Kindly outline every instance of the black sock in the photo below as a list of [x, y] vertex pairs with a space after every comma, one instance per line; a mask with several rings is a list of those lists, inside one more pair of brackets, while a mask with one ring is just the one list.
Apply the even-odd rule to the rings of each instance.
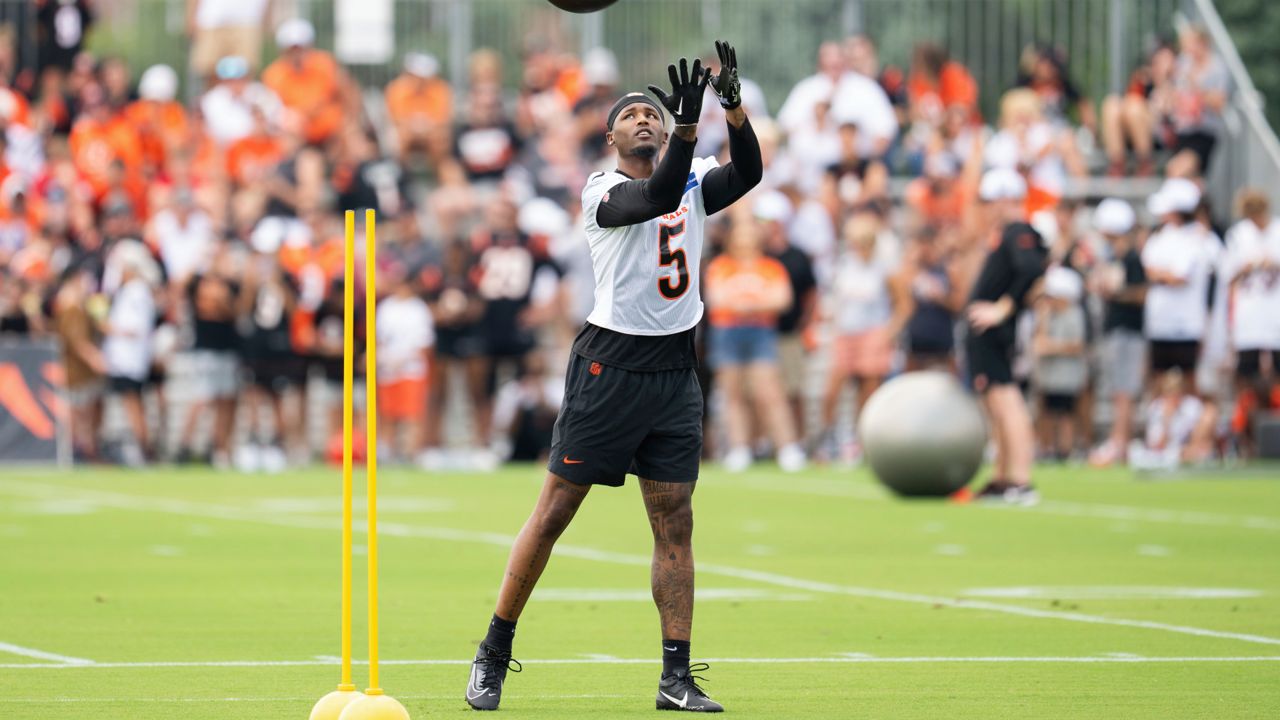
[[503, 619], [496, 614], [492, 618], [488, 632], [483, 642], [487, 646], [500, 652], [508, 654], [511, 652], [516, 626], [516, 622]]
[[664, 639], [662, 643], [663, 651], [663, 675], [678, 674], [687, 674], [690, 661], [690, 641], [669, 640]]

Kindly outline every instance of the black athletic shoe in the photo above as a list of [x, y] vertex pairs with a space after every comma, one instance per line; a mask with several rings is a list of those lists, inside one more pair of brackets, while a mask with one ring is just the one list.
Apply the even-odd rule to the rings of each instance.
[[465, 696], [469, 705], [475, 710], [497, 710], [501, 699], [501, 694], [507, 671], [520, 672], [522, 668], [519, 662], [513, 659], [509, 653], [502, 653], [481, 643], [478, 649], [472, 668]]
[[1008, 481], [992, 480], [975, 495], [973, 500], [985, 502], [1000, 502], [1012, 505], [1030, 506], [1038, 504], [1040, 498], [1037, 490], [1032, 485], [1017, 485]]
[[676, 673], [664, 675], [661, 679], [656, 700], [656, 709], [661, 710], [700, 712], [723, 712], [723, 706], [709, 698], [694, 680], [707, 680], [691, 673], [709, 670], [709, 665], [701, 663], [691, 666], [685, 674]]

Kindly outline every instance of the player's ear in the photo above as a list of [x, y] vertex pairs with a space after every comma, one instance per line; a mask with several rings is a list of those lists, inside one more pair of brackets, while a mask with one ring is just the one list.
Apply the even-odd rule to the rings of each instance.
[[611, 147], [614, 146], [614, 135], [612, 131], [606, 131], [606, 144]]
[[670, 133], [664, 131], [662, 140], [662, 144], [664, 145], [668, 142], [670, 137]]

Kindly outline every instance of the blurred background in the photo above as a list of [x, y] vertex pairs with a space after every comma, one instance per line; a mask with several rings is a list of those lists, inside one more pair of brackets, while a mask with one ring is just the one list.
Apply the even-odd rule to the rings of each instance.
[[[614, 166], [604, 139], [604, 115], [619, 94], [665, 79], [665, 64], [726, 37], [740, 48], [746, 107], [766, 152], [766, 180], [744, 203], [714, 219], [704, 271], [708, 454], [739, 470], [796, 443], [804, 452], [782, 464], [858, 463], [857, 404], [887, 378], [906, 369], [939, 368], [967, 377], [955, 340], [958, 317], [997, 223], [978, 190], [984, 171], [1009, 167], [1027, 181], [1026, 213], [1053, 247], [1052, 293], [1022, 319], [1021, 380], [1037, 411], [1043, 460], [1107, 465], [1133, 459], [1159, 469], [1272, 454], [1280, 325], [1265, 309], [1280, 298], [1280, 227], [1270, 220], [1280, 181], [1280, 147], [1261, 98], [1280, 87], [1272, 57], [1280, 11], [1250, 0], [626, 0], [601, 14], [568, 15], [539, 0], [0, 0], [0, 377], [0, 462], [204, 463], [247, 471], [274, 471], [339, 455], [343, 211], [378, 210], [379, 357], [384, 461], [478, 471], [547, 452], [570, 342], [591, 308], [592, 276], [577, 198], [589, 173]], [[1209, 278], [1190, 373], [1150, 373], [1141, 350], [1163, 330], [1143, 323], [1147, 237], [1171, 220], [1201, 227], [1204, 244], [1161, 251]], [[763, 316], [755, 308], [761, 287], [719, 256], [745, 262], [767, 256], [783, 266], [789, 305]], [[698, 136], [701, 156], [725, 153], [723, 113], [709, 100]], [[744, 353], [716, 340], [739, 326], [763, 329], [765, 349]]]

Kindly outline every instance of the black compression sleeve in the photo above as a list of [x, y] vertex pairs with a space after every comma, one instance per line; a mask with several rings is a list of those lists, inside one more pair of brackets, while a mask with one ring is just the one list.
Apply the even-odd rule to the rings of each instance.
[[596, 222], [601, 227], [619, 227], [641, 223], [677, 209], [684, 194], [692, 162], [695, 143], [673, 135], [669, 142], [668, 149], [650, 178], [623, 182], [610, 188], [608, 201], [599, 203], [596, 213]]
[[711, 215], [727, 207], [745, 195], [761, 181], [763, 169], [760, 145], [748, 119], [739, 129], [729, 125], [730, 164], [710, 170], [702, 179], [702, 191], [707, 215]]

